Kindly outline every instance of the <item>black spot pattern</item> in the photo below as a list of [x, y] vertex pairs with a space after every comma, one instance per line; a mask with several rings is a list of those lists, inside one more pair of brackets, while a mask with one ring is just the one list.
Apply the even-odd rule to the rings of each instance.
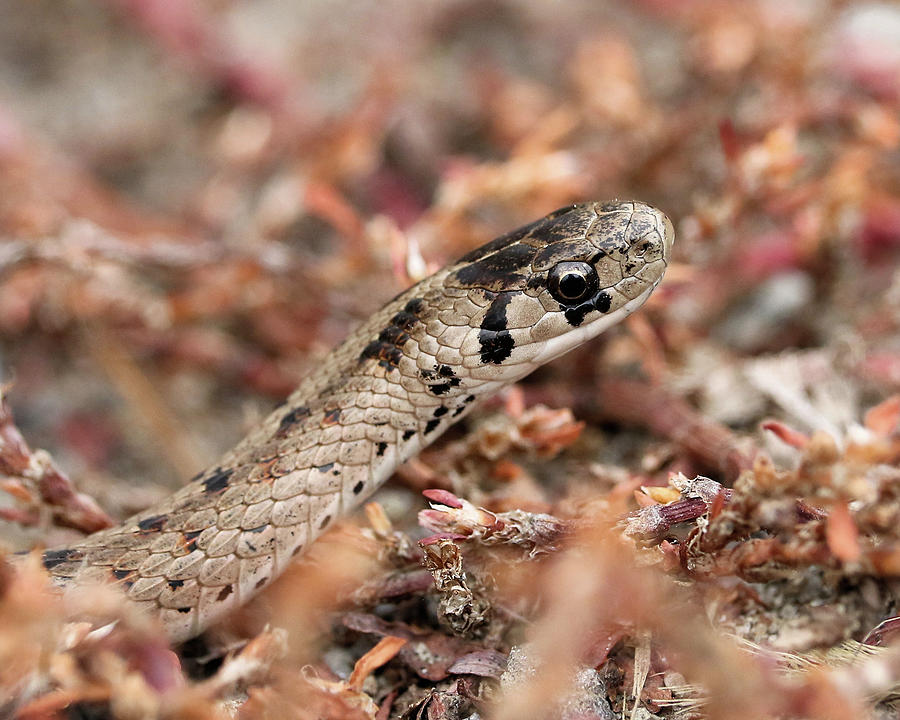
[[587, 303], [577, 307], [566, 309], [564, 313], [566, 320], [572, 327], [577, 327], [581, 325], [587, 313], [593, 310], [593, 306]]
[[275, 434], [275, 438], [285, 438], [306, 418], [310, 416], [310, 411], [308, 407], [302, 406], [294, 408], [284, 415]]
[[223, 470], [217, 467], [210, 476], [203, 481], [204, 489], [205, 493], [210, 494], [215, 494], [223, 492], [228, 486], [229, 480], [233, 473], [233, 469]]
[[354, 486], [352, 490], [354, 494], [358, 495], [364, 488], [366, 484], [362, 481], [358, 481]]
[[606, 291], [601, 291], [594, 300], [594, 305], [597, 310], [602, 313], [605, 313], [609, 311], [611, 306], [611, 297]]
[[405, 442], [406, 441], [413, 437], [415, 434], [415, 430], [410, 429], [403, 431], [402, 438]]
[[162, 530], [167, 519], [167, 515], [154, 515], [138, 521], [137, 525], [141, 534], [148, 534], [160, 531]]
[[418, 321], [418, 318], [412, 313], [401, 311], [396, 314], [392, 317], [390, 322], [392, 326], [394, 326], [404, 331], [410, 331]]
[[426, 304], [422, 298], [414, 298], [409, 300], [404, 307], [404, 312], [410, 314], [418, 316]]
[[502, 364], [502, 362], [510, 357], [515, 346], [515, 341], [507, 330], [500, 333], [494, 333], [481, 331], [479, 338], [481, 345], [481, 361], [484, 363]]
[[431, 433], [438, 427], [440, 423], [440, 419], [430, 419], [426, 424], [424, 432], [426, 435]]
[[377, 443], [376, 450], [376, 454], [378, 457], [382, 457], [387, 449], [388, 443], [383, 441]]
[[42, 555], [42, 562], [46, 570], [49, 570], [67, 561], [80, 561], [83, 557], [83, 552], [70, 548], [45, 551]]
[[183, 533], [184, 539], [184, 545], [188, 552], [191, 552], [196, 549], [196, 540], [200, 535], [202, 531], [197, 530], [195, 531], [186, 531]]
[[418, 298], [409, 301], [401, 312], [396, 313], [391, 319], [388, 326], [380, 332], [377, 339], [369, 343], [360, 354], [360, 360], [372, 359], [377, 361], [381, 367], [388, 371], [398, 367], [403, 354], [403, 347], [410, 338], [409, 332], [419, 321], [417, 314], [424, 306], [424, 301]]
[[586, 315], [590, 312], [596, 310], [602, 313], [608, 312], [611, 306], [611, 296], [605, 291], [601, 291], [589, 301], [576, 307], [566, 309], [564, 315], [568, 323], [574, 327], [578, 327], [583, 321]]
[[515, 341], [508, 331], [507, 308], [513, 297], [513, 293], [505, 292], [498, 294], [485, 315], [479, 333], [479, 340], [481, 347], [481, 359], [483, 363], [501, 364], [505, 360], [509, 358], [515, 345]]
[[513, 297], [513, 293], [507, 292], [502, 292], [497, 295], [485, 314], [480, 326], [482, 330], [496, 332], [501, 332], [508, 329], [507, 309]]
[[399, 348], [389, 345], [387, 345], [377, 340], [369, 343], [363, 350], [360, 355], [360, 360], [372, 359], [378, 361], [380, 366], [389, 371], [397, 367], [402, 357], [402, 352]]
[[425, 383], [428, 390], [438, 397], [449, 392], [451, 388], [458, 387], [461, 383], [460, 378], [456, 376], [453, 370], [449, 365], [434, 365], [434, 370], [421, 370], [420, 375]]

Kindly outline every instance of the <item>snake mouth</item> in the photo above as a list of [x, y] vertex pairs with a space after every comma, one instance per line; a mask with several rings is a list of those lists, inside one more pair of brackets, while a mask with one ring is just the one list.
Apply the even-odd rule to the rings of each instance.
[[619, 322], [641, 307], [660, 281], [656, 281], [644, 291], [615, 310], [599, 317], [588, 323], [576, 327], [572, 327], [566, 332], [545, 340], [542, 349], [529, 361], [535, 365], [544, 363], [566, 353], [602, 332], [609, 327]]

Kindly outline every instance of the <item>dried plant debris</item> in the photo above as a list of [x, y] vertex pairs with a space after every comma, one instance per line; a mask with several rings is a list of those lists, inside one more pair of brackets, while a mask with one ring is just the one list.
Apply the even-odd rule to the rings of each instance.
[[444, 490], [432, 489], [423, 493], [431, 503], [431, 509], [420, 511], [418, 518], [420, 526], [436, 534], [419, 542], [426, 548], [445, 539], [474, 541], [477, 546], [504, 546], [521, 548], [528, 557], [555, 550], [555, 543], [561, 540], [566, 531], [565, 522], [546, 513], [534, 513], [518, 510], [499, 513], [492, 513]]
[[[187, 3], [61, 1], [17, 4], [0, 25], [0, 538], [0, 717], [33, 720], [420, 718], [890, 718], [900, 709], [900, 166], [900, 11], [893, 2], [538, 2], [439, 0], [340, 3]], [[359, 521], [321, 539], [329, 547], [228, 620], [186, 646], [171, 648], [150, 620], [108, 587], [58, 595], [47, 590], [40, 552], [141, 509], [225, 451], [376, 306], [473, 247], [569, 202], [615, 197], [644, 199], [665, 210], [677, 225], [676, 258], [643, 311], [477, 410], [438, 444], [405, 465]]]
[[2, 389], [0, 389], [0, 484], [0, 488], [19, 503], [19, 507], [0, 507], [0, 518], [25, 526], [37, 525], [42, 518], [49, 517], [56, 523], [78, 529], [88, 533], [111, 526], [114, 522], [100, 507], [94, 499], [76, 490], [72, 482], [59, 468], [46, 451], [31, 449], [14, 422], [11, 409]]
[[437, 616], [455, 634], [465, 637], [476, 635], [489, 621], [491, 606], [481, 593], [471, 588], [472, 582], [463, 570], [463, 562], [459, 547], [447, 538], [441, 538], [423, 545], [425, 565], [433, 575], [436, 589], [442, 595]]

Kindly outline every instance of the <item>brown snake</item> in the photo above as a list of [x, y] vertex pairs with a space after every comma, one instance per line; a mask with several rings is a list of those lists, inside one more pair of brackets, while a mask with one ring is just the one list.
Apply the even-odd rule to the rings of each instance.
[[130, 599], [157, 613], [173, 642], [194, 636], [273, 580], [335, 520], [354, 509], [387, 479], [395, 469], [469, 411], [477, 399], [527, 375], [538, 366], [576, 347], [640, 307], [663, 277], [674, 237], [673, 225], [662, 212], [639, 202], [584, 203], [564, 208], [473, 251], [395, 298], [358, 328], [267, 419], [218, 462], [160, 504], [70, 546], [44, 552], [42, 562], [58, 585], [117, 582]]

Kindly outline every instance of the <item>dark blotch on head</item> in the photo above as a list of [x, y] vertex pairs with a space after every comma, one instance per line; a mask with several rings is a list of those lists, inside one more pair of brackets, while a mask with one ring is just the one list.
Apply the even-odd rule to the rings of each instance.
[[168, 516], [164, 514], [161, 515], [154, 515], [141, 520], [137, 523], [139, 530], [142, 534], [148, 534], [154, 532], [162, 531]]
[[354, 486], [352, 490], [354, 494], [358, 495], [364, 488], [366, 484], [362, 481], [358, 481]]
[[424, 432], [426, 435], [431, 433], [437, 428], [440, 423], [440, 419], [430, 419], [426, 424]]
[[212, 494], [223, 492], [228, 486], [229, 480], [233, 473], [233, 469], [223, 470], [220, 468], [216, 468], [211, 476], [203, 481], [204, 489], [205, 493]]
[[495, 332], [482, 329], [479, 333], [479, 340], [481, 347], [481, 361], [484, 363], [502, 364], [502, 362], [510, 357], [515, 346], [515, 341], [508, 331]]
[[184, 614], [186, 614], [191, 612], [193, 608], [191, 607], [182, 607], [177, 609], [177, 612]]
[[218, 602], [222, 602], [230, 596], [233, 591], [232, 585], [225, 585], [222, 589], [218, 594], [216, 598]]
[[67, 561], [80, 561], [83, 557], [83, 552], [70, 548], [45, 551], [42, 555], [42, 562], [46, 570], [49, 570]]
[[513, 293], [509, 292], [500, 292], [493, 301], [483, 319], [481, 325], [482, 330], [498, 332], [508, 330], [507, 308], [513, 297]]
[[436, 418], [440, 417], [447, 414], [448, 408], [444, 406], [440, 406], [434, 410], [433, 415]]
[[573, 327], [577, 327], [581, 325], [587, 313], [593, 310], [593, 306], [589, 304], [584, 304], [574, 308], [565, 309], [564, 316], [569, 324]]
[[594, 298], [594, 306], [599, 312], [604, 313], [609, 312], [611, 305], [611, 297], [606, 291], [602, 291]]
[[514, 294], [507, 292], [499, 294], [489, 308], [482, 322], [479, 334], [479, 339], [481, 346], [481, 360], [485, 363], [500, 364], [511, 355], [512, 350], [515, 346], [514, 340], [507, 329], [507, 308]]
[[456, 418], [457, 417], [466, 409], [466, 405], [461, 405], [454, 410], [452, 414], [452, 417]]
[[608, 312], [611, 306], [611, 296], [605, 291], [601, 291], [589, 301], [575, 307], [565, 309], [564, 315], [568, 323], [574, 327], [578, 327], [583, 322], [586, 315], [591, 311], [596, 310], [602, 313]]
[[184, 580], [168, 580], [168, 585], [174, 590], [183, 587], [184, 583]]
[[403, 431], [402, 438], [405, 442], [406, 441], [413, 437], [415, 434], [415, 430], [410, 429]]
[[530, 269], [536, 248], [521, 242], [514, 242], [510, 244], [503, 243], [497, 250], [483, 256], [481, 251], [476, 251], [481, 259], [470, 262], [462, 267], [456, 273], [456, 278], [462, 286], [479, 287], [493, 291], [497, 291], [512, 287], [519, 287], [526, 276], [525, 270]]
[[377, 443], [376, 450], [376, 455], [379, 457], [383, 456], [387, 448], [388, 443], [382, 441]]
[[[472, 251], [460, 258], [458, 262], [467, 263], [484, 262], [494, 256], [508, 252], [512, 256], [523, 257], [526, 253], [533, 254], [537, 248], [544, 246], [546, 242], [535, 243], [536, 247], [529, 245], [530, 236], [537, 231], [540, 238], [545, 241], [555, 241], [581, 232], [584, 223], [578, 214], [574, 214], [569, 222], [563, 217], [579, 206], [571, 205], [559, 209], [529, 224], [513, 230], [483, 246]], [[522, 259], [514, 265], [524, 267]], [[502, 260], [494, 260], [494, 264], [502, 264]]]
[[310, 415], [309, 408], [304, 406], [294, 408], [284, 415], [275, 434], [276, 437], [283, 438], [290, 434], [293, 429], [304, 419]]

